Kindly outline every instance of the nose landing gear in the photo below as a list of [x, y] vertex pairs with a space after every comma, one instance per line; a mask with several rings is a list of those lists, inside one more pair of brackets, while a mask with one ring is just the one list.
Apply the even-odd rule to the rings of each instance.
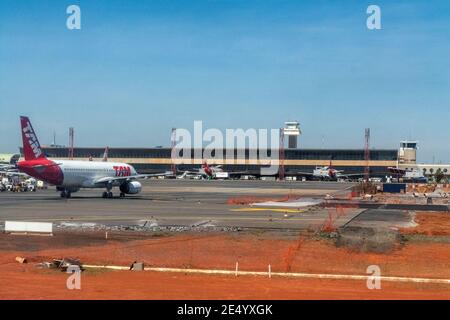
[[102, 197], [103, 198], [113, 198], [113, 193], [111, 191], [105, 192], [107, 191], [103, 192]]
[[61, 190], [60, 197], [63, 198], [71, 198], [71, 192], [67, 190], [63, 190], [62, 192]]

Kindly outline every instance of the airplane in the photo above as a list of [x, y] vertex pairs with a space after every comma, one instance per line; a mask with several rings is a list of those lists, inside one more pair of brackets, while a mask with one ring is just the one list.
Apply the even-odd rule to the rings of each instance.
[[202, 164], [201, 168], [197, 168], [192, 171], [186, 170], [188, 171], [181, 171], [183, 174], [177, 178], [181, 179], [187, 176], [192, 176], [204, 178], [209, 179], [214, 179], [221, 178], [225, 179], [234, 176], [246, 175], [251, 174], [247, 171], [231, 171], [225, 172], [221, 165], [216, 165], [212, 166], [208, 165], [205, 160]]
[[20, 157], [20, 155], [18, 154], [0, 154], [0, 169], [4, 169], [15, 168], [15, 164], [16, 164]]
[[330, 166], [318, 167], [316, 167], [313, 171], [313, 177], [319, 178], [322, 180], [337, 180], [337, 178], [343, 177], [343, 173], [342, 175], [343, 170], [337, 170], [333, 168], [330, 160]]
[[197, 171], [203, 176], [205, 176], [209, 178], [215, 178], [218, 172], [222, 172], [224, 171], [222, 167], [222, 165], [209, 166], [206, 161], [202, 164], [202, 167]]
[[179, 178], [183, 178], [187, 176], [192, 175], [204, 178], [212, 179], [215, 178], [217, 173], [219, 172], [223, 172], [223, 169], [221, 165], [213, 166], [209, 166], [206, 161], [204, 161], [201, 167], [193, 170], [181, 171], [183, 174]]
[[332, 165], [332, 160], [330, 160], [329, 166], [317, 167], [311, 172], [302, 172], [298, 171], [294, 172], [286, 172], [288, 173], [292, 173], [303, 176], [310, 177], [313, 179], [323, 180], [336, 181], [336, 180], [359, 176], [363, 176], [365, 173], [360, 173], [344, 174], [344, 170], [339, 170], [335, 169]]
[[22, 116], [20, 118], [23, 144], [24, 160], [17, 163], [18, 170], [35, 178], [46, 182], [51, 185], [55, 185], [57, 190], [62, 198], [70, 198], [72, 193], [79, 191], [82, 188], [105, 188], [106, 190], [102, 195], [103, 198], [113, 198], [112, 188], [118, 185], [120, 192], [120, 197], [123, 198], [127, 194], [138, 194], [142, 189], [141, 183], [135, 180], [164, 175], [163, 173], [151, 174], [138, 174], [131, 164], [97, 161], [63, 160], [51, 160], [46, 157], [43, 152], [35, 132], [28, 117]]
[[[108, 160], [109, 147], [106, 147], [104, 153], [103, 157], [101, 161], [103, 162], [107, 162]], [[90, 155], [88, 160], [90, 161], [93, 161], [93, 157], [91, 156]]]
[[398, 179], [399, 178], [401, 177], [405, 180], [406, 180], [419, 183], [426, 183], [428, 180], [424, 175], [422, 171], [418, 169], [403, 169], [395, 167], [388, 167], [388, 169], [391, 173], [396, 175]]
[[107, 162], [108, 161], [109, 147], [106, 147], [104, 153], [102, 160], [103, 162]]

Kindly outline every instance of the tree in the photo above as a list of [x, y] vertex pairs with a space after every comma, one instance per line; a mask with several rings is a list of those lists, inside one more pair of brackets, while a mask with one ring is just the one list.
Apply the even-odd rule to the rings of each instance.
[[445, 175], [441, 169], [439, 167], [434, 175], [434, 176], [436, 183], [442, 183], [440, 182], [444, 179]]

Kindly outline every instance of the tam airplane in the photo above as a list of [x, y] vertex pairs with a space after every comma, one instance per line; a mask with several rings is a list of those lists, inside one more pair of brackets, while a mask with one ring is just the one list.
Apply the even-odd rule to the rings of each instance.
[[128, 194], [137, 194], [141, 191], [142, 187], [141, 183], [135, 180], [144, 179], [154, 176], [162, 176], [166, 174], [138, 174], [134, 168], [130, 164], [101, 161], [54, 160], [47, 159], [42, 150], [36, 134], [28, 117], [20, 117], [22, 133], [24, 160], [18, 162], [17, 167], [19, 171], [35, 178], [56, 186], [57, 190], [61, 192], [61, 198], [70, 198], [72, 193], [78, 191], [82, 188], [101, 188], [106, 189], [101, 196], [104, 198], [113, 198], [112, 187], [119, 187], [121, 198]]

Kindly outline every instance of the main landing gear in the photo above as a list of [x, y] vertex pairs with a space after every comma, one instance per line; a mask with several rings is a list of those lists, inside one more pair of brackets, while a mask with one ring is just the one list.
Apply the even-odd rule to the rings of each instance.
[[[102, 194], [102, 198], [107, 198], [111, 199], [113, 198], [113, 194], [112, 191], [113, 185], [111, 184], [107, 184], [106, 187], [107, 190]], [[124, 192], [120, 192], [120, 198], [124, 198], [125, 197], [125, 193]]]
[[106, 186], [106, 191], [102, 193], [102, 198], [107, 198], [112, 199], [113, 197], [112, 189], [113, 187], [111, 183], [108, 183]]
[[[104, 193], [103, 191], [102, 198], [113, 198], [113, 193], [110, 191], [105, 191]], [[125, 193], [121, 192], [120, 194], [120, 198], [124, 198], [125, 197]]]

